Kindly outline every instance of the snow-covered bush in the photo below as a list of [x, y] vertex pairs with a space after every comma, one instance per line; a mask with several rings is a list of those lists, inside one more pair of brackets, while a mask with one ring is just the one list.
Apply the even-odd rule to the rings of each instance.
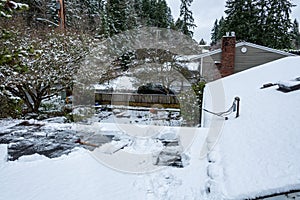
[[0, 95], [0, 110], [1, 110], [0, 114], [0, 118], [5, 118], [9, 117], [16, 118], [20, 116], [21, 116], [22, 112], [22, 108], [23, 102], [21, 99], [17, 98], [11, 99], [13, 98], [8, 98], [5, 96], [1, 94]]
[[67, 87], [69, 87], [72, 81], [73, 74], [75, 74], [80, 60], [83, 57], [89, 52], [89, 47], [93, 40], [89, 36], [80, 34], [64, 33], [57, 32], [53, 30], [42, 30], [28, 29], [23, 31], [17, 28], [23, 27], [13, 27], [12, 25], [11, 29], [14, 29], [14, 35], [7, 39], [1, 42], [1, 56], [7, 59], [0, 63], [0, 69], [1, 89], [8, 92], [14, 96], [22, 99], [26, 105], [29, 112], [38, 112], [42, 100], [46, 99], [58, 94]]

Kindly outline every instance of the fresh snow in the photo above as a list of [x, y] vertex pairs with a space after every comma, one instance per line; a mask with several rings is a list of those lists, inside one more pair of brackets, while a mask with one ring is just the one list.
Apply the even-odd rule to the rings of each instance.
[[94, 87], [95, 90], [111, 90], [109, 89], [118, 90], [134, 91], [138, 89], [132, 85], [135, 81], [136, 80], [132, 77], [124, 76], [120, 76], [115, 79], [110, 81], [107, 83], [99, 84], [95, 84]]
[[[300, 114], [300, 90], [287, 93], [283, 93], [277, 90], [278, 86], [274, 86], [264, 89], [260, 89], [265, 83], [276, 83], [280, 81], [290, 80], [300, 75], [300, 57], [288, 57], [257, 67], [242, 72], [208, 84], [205, 89], [204, 106], [208, 110], [216, 112], [224, 111], [229, 108], [235, 96], [240, 97], [240, 116], [235, 119], [235, 113], [229, 116], [228, 120], [214, 116], [208, 113], [204, 113], [204, 127], [217, 130], [213, 151], [209, 153], [208, 159], [213, 161], [212, 165], [215, 165], [216, 169], [213, 168], [209, 169], [209, 175], [216, 184], [212, 190], [221, 192], [224, 199], [238, 199], [253, 198], [266, 195], [300, 189], [300, 161], [299, 157], [300, 153]], [[216, 151], [220, 153], [215, 154]]]
[[[36, 154], [28, 156], [22, 156], [18, 160], [6, 162], [6, 145], [0, 145], [0, 199], [44, 200], [63, 199], [67, 200], [86, 199], [164, 199], [208, 199], [205, 186], [207, 181], [207, 159], [200, 157], [200, 150], [204, 143], [207, 133], [207, 129], [176, 127], [160, 127], [157, 129], [160, 133], [157, 137], [161, 139], [171, 140], [181, 138], [182, 145], [186, 147], [184, 153], [186, 157], [186, 165], [182, 168], [157, 166], [153, 166], [153, 170], [148, 172], [138, 171], [134, 174], [129, 171], [124, 171], [124, 165], [130, 165], [132, 163], [141, 167], [152, 165], [152, 162], [147, 164], [148, 160], [138, 160], [137, 164], [134, 160], [127, 159], [117, 166], [112, 166], [100, 157], [111, 159], [122, 159], [122, 153], [127, 152], [133, 155], [150, 153], [154, 153], [161, 150], [162, 146], [152, 137], [134, 137], [134, 135], [125, 136], [127, 128], [134, 125], [125, 125], [98, 123], [90, 125], [79, 124], [75, 126], [45, 122], [49, 130], [53, 124], [53, 129], [74, 129], [78, 131], [103, 131], [117, 136], [119, 140], [112, 141], [111, 145], [116, 147], [122, 143], [128, 143], [125, 148], [109, 154], [102, 152], [106, 145], [104, 145], [94, 151], [90, 151], [80, 148], [75, 148], [72, 153], [56, 158], [49, 159], [47, 157]], [[188, 138], [183, 137], [185, 133], [191, 133], [196, 137]], [[9, 128], [9, 122], [15, 124], [11, 119], [4, 123]], [[140, 129], [153, 129], [146, 126]], [[171, 135], [172, 131], [176, 135]], [[118, 141], [119, 144], [112, 143]]]
[[[154, 126], [146, 124], [124, 124], [122, 120], [115, 123], [101, 123], [93, 121], [89, 124], [61, 124], [61, 119], [44, 120], [43, 129], [79, 131], [84, 137], [87, 133], [96, 135], [101, 134], [114, 137], [112, 141], [101, 146], [92, 151], [81, 148], [76, 148], [68, 155], [50, 159], [38, 154], [20, 157], [17, 161], [7, 161], [7, 145], [0, 145], [0, 200], [4, 199], [17, 200], [44, 200], [63, 199], [67, 200], [96, 199], [146, 199], [150, 200], [185, 199], [207, 200], [218, 199], [243, 199], [300, 189], [300, 153], [299, 114], [300, 90], [287, 93], [283, 93], [277, 90], [277, 84], [268, 88], [260, 89], [264, 84], [290, 80], [300, 76], [300, 57], [290, 57], [259, 66], [207, 84], [204, 95], [204, 108], [213, 112], [219, 112], [227, 110], [232, 104], [235, 97], [240, 97], [240, 116], [235, 119], [236, 111], [229, 115], [227, 119], [203, 112], [203, 127], [197, 128]], [[153, 157], [160, 152], [166, 160], [171, 153], [177, 154], [182, 152], [183, 168], [154, 165]], [[6, 132], [22, 121], [6, 119], [0, 121], [0, 132]], [[173, 146], [163, 146], [161, 141], [171, 143], [179, 140], [181, 145]], [[35, 136], [43, 136], [44, 132], [40, 130]], [[290, 198], [300, 198], [298, 193]], [[39, 123], [32, 119], [29, 123]]]
[[0, 144], [0, 171], [3, 165], [4, 165], [7, 160], [7, 145], [5, 144]]
[[280, 81], [276, 84], [281, 85], [282, 85], [286, 87], [292, 87], [300, 84], [300, 80], [296, 81], [298, 80], [290, 80], [288, 81]]

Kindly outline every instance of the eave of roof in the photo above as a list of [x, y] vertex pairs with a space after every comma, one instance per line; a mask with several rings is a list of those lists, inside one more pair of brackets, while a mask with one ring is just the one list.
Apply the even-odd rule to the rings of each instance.
[[268, 51], [279, 54], [286, 56], [296, 56], [296, 55], [291, 53], [280, 50], [275, 49], [267, 47], [260, 45], [255, 44], [247, 42], [240, 42], [236, 44], [236, 47], [245, 46], [249, 46], [255, 48], [257, 48], [263, 50]]
[[[283, 51], [267, 47], [260, 45], [255, 44], [243, 41], [236, 44], [236, 47], [247, 46], [263, 50], [275, 53], [286, 56], [297, 56], [297, 55]], [[193, 56], [189, 61], [193, 61], [202, 58], [214, 55], [222, 52], [221, 47], [220, 49], [216, 49], [216, 50], [201, 54], [197, 56]]]

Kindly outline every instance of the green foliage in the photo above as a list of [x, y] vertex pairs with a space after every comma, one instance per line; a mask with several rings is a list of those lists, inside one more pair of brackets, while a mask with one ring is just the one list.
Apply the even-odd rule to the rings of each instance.
[[[37, 112], [43, 100], [57, 94], [72, 82], [72, 77], [78, 68], [78, 64], [81, 58], [88, 54], [95, 40], [91, 35], [99, 35], [107, 37], [131, 29], [143, 26], [154, 26], [162, 28], [170, 28], [174, 26], [174, 22], [169, 8], [165, 0], [132, 0], [128, 1], [122, 0], [75, 0], [65, 1], [66, 9], [67, 31], [63, 33], [55, 30], [53, 25], [58, 24], [56, 0], [49, 1], [45, 0], [34, 1], [26, 0], [22, 1], [23, 3], [13, 3], [12, 1], [0, 0], [1, 29], [0, 36], [0, 68], [1, 94], [7, 99], [9, 95], [13, 98], [18, 97], [26, 106], [29, 112]], [[192, 14], [188, 8], [192, 1], [186, 0], [186, 8], [182, 16], [182, 25], [179, 30], [192, 36], [191, 28], [194, 28]], [[135, 54], [130, 51], [117, 58], [119, 66], [125, 71], [132, 65]], [[12, 18], [14, 9], [19, 10], [27, 9], [29, 11], [16, 14]], [[51, 105], [42, 104], [45, 109], [50, 109]], [[173, 68], [181, 68], [172, 63]], [[162, 52], [163, 55], [161, 60], [166, 59]], [[4, 18], [11, 17], [10, 21]], [[14, 109], [19, 110], [15, 107], [11, 107]], [[183, 69], [184, 73], [188, 73]]]
[[162, 28], [170, 28], [173, 23], [173, 19], [171, 13], [171, 11], [167, 4], [165, 0], [132, 0], [128, 1], [122, 0], [123, 1], [115, 0], [110, 0], [105, 4], [102, 17], [103, 25], [102, 32], [109, 36], [128, 30], [138, 27], [143, 26], [150, 26]]
[[293, 40], [293, 45], [294, 49], [295, 49], [299, 50], [300, 48], [300, 35], [299, 24], [297, 20], [295, 19], [293, 23], [293, 25], [291, 33]]
[[89, 36], [73, 34], [63, 34], [52, 31], [46, 33], [40, 30], [25, 31], [19, 30], [9, 39], [2, 43], [0, 65], [1, 82], [5, 86], [2, 90], [7, 91], [15, 97], [19, 97], [26, 105], [29, 112], [38, 112], [42, 100], [58, 94], [72, 82], [72, 77], [78, 67], [76, 64], [89, 50], [93, 46], [89, 45], [94, 41]]
[[130, 66], [131, 66], [133, 62], [136, 58], [136, 56], [135, 52], [131, 51], [127, 51], [129, 52], [125, 52], [124, 54], [117, 58], [117, 63], [119, 64], [123, 71], [124, 71], [128, 70]]
[[[175, 28], [173, 17], [170, 8], [165, 0], [70, 0], [65, 2], [65, 6], [66, 24], [68, 29], [78, 30], [80, 32], [88, 32], [96, 35], [101, 38], [109, 37], [127, 30], [134, 29], [143, 26], [147, 26], [163, 28], [173, 28], [191, 36], [193, 35], [191, 29], [195, 27], [194, 20], [192, 16], [192, 12], [189, 9], [192, 0], [185, 0], [183, 10], [180, 19], [183, 23], [179, 25]], [[55, 25], [58, 25], [58, 11], [56, 5], [57, 0], [45, 0], [35, 1], [25, 0], [24, 2], [28, 4], [30, 8], [28, 12], [22, 13], [29, 27], [39, 28], [56, 27]]]
[[1, 111], [0, 114], [0, 118], [6, 118], [8, 117], [17, 118], [21, 117], [22, 113], [22, 111], [23, 101], [17, 98], [12, 98], [14, 99], [9, 98], [6, 96], [0, 94], [0, 107]]
[[12, 15], [14, 11], [19, 11], [28, 10], [28, 5], [23, 3], [17, 3], [13, 1], [5, 0], [0, 0], [0, 18], [4, 17], [5, 18], [12, 18]]
[[203, 94], [205, 86], [206, 83], [202, 81], [200, 82], [196, 83], [198, 84], [193, 84], [192, 87], [194, 91], [198, 98], [197, 101], [197, 103], [198, 101], [200, 108], [202, 104]]
[[199, 45], [206, 45], [206, 43], [203, 38], [202, 38], [199, 43]]
[[[6, 42], [13, 37], [15, 33], [4, 28], [1, 28], [1, 31], [0, 40], [3, 44], [1, 49], [0, 50], [0, 65], [11, 64], [15, 65], [15, 68], [19, 68], [21, 71], [23, 66], [19, 66], [19, 58], [21, 54], [22, 56], [22, 50], [20, 49], [13, 50], [9, 49], [6, 45]], [[0, 3], [0, 18], [12, 18], [12, 15], [14, 11], [20, 11], [29, 9], [27, 4], [12, 2], [14, 1], [1, 0]]]
[[[192, 90], [181, 93], [178, 97], [183, 104], [181, 104], [181, 114], [184, 120], [187, 124], [187, 125], [194, 126], [201, 123], [200, 122], [201, 117], [202, 105], [203, 93], [205, 85], [205, 82], [199, 82], [199, 83], [192, 85]], [[190, 94], [195, 92], [195, 96]]]
[[217, 19], [216, 19], [212, 30], [210, 31], [212, 31], [211, 36], [211, 41], [212, 41], [211, 45], [215, 45], [219, 39], [218, 35], [220, 26]]
[[194, 22], [193, 14], [191, 10], [189, 8], [191, 5], [193, 1], [194, 0], [181, 0], [180, 13], [180, 15], [175, 24], [176, 29], [180, 31], [186, 35], [193, 37], [193, 33], [192, 28], [193, 30], [196, 26]]
[[205, 86], [206, 83], [202, 81], [198, 82], [197, 84], [193, 84], [192, 87], [195, 93], [197, 98], [197, 102], [199, 110], [200, 120], [201, 118], [202, 111], [203, 99], [203, 94]]
[[292, 26], [290, 16], [293, 5], [290, 0], [242, 0], [227, 0], [225, 13], [226, 17], [224, 21], [215, 22], [212, 32], [212, 43], [214, 44], [224, 36], [226, 32], [230, 32], [234, 31], [236, 34], [237, 40], [241, 40], [279, 49], [290, 48], [292, 44], [292, 37], [290, 33]]

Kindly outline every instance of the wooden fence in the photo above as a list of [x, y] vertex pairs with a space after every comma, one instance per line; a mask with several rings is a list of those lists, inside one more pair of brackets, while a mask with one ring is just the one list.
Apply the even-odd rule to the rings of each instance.
[[100, 105], [119, 105], [134, 106], [151, 107], [158, 104], [166, 108], [180, 108], [179, 102], [176, 96], [177, 95], [168, 95], [150, 94], [146, 94], [126, 93], [95, 93], [95, 102], [99, 104]]

